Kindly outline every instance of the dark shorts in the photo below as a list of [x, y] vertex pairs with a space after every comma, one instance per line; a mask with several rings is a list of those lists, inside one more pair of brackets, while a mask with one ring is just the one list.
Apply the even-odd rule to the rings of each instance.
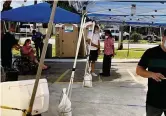
[[98, 57], [98, 50], [91, 50], [90, 52], [89, 61], [97, 61]]
[[146, 116], [161, 116], [163, 112], [166, 116], [166, 109], [159, 109], [147, 104], [146, 105]]

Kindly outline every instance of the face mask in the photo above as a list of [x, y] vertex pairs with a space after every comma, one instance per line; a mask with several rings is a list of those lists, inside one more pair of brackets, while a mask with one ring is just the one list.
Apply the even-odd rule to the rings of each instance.
[[14, 35], [15, 33], [14, 32], [10, 32], [10, 34]]
[[105, 39], [109, 38], [107, 37], [109, 36], [105, 36]]
[[98, 33], [97, 29], [96, 31], [95, 29], [95, 33]]
[[28, 46], [33, 46], [30, 44], [32, 43], [28, 44]]

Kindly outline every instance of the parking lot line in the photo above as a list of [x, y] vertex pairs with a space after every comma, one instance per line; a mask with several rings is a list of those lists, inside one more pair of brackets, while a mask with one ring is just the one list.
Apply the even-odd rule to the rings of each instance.
[[135, 82], [140, 83], [136, 78], [132, 72], [128, 69], [126, 69], [129, 74], [133, 79]]
[[66, 75], [69, 73], [70, 69], [66, 70], [63, 74], [61, 74], [59, 78], [58, 76], [58, 79], [53, 83], [57, 82], [60, 82], [64, 77]]

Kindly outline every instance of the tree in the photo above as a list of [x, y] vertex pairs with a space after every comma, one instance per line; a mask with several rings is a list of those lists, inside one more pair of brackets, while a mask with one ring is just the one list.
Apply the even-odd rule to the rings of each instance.
[[120, 33], [118, 45], [118, 50], [122, 50], [123, 48], [123, 39], [124, 27], [122, 26], [120, 26]]
[[11, 0], [7, 0], [3, 3], [3, 7], [2, 12], [5, 11], [11, 10], [12, 9], [11, 4], [12, 1]]
[[[70, 6], [68, 1], [58, 1], [58, 2], [57, 6], [69, 11], [74, 12], [72, 13], [77, 13], [78, 15], [78, 13], [75, 9], [74, 7]], [[51, 8], [53, 4], [53, 1], [47, 0], [48, 1], [44, 1], [46, 2], [50, 4], [51, 4]]]

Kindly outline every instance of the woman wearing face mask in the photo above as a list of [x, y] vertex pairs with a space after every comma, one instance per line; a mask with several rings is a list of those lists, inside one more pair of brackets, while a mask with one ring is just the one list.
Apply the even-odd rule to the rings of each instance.
[[[92, 76], [97, 76], [97, 73], [96, 75], [94, 71], [95, 67], [95, 63], [97, 60], [100, 50], [100, 39], [99, 41], [100, 37], [99, 32], [99, 27], [96, 25], [94, 28], [94, 33], [89, 33], [87, 38], [88, 38], [87, 42], [89, 43], [87, 44], [90, 44], [90, 40], [91, 42], [91, 46], [89, 45], [90, 52], [89, 60], [89, 64], [91, 64], [91, 72]], [[91, 37], [92, 37], [92, 41], [91, 41]]]
[[[37, 64], [39, 64], [38, 60], [37, 59], [34, 54], [35, 54], [35, 52], [31, 46], [31, 40], [29, 39], [27, 39], [24, 44], [21, 50], [22, 54], [22, 55], [30, 57], [29, 58], [29, 60]], [[43, 69], [48, 69], [48, 66], [47, 66], [43, 64]]]
[[104, 53], [103, 64], [102, 73], [100, 73], [100, 75], [105, 76], [110, 76], [111, 61], [112, 57], [113, 57], [115, 52], [114, 51], [114, 38], [113, 38], [111, 33], [108, 29], [107, 31], [106, 29], [105, 34], [104, 49]]

